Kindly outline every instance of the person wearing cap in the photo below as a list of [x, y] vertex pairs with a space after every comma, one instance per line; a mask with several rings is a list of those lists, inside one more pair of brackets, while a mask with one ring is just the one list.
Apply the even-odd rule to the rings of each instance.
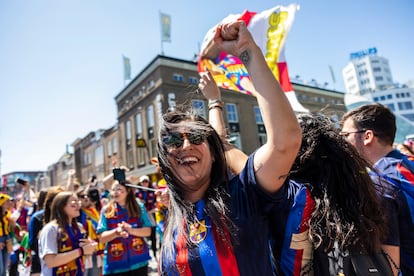
[[14, 225], [14, 221], [11, 219], [11, 215], [10, 210], [11, 206], [10, 202], [11, 198], [9, 195], [1, 193], [0, 196], [0, 276], [6, 276], [6, 273], [8, 266], [9, 255], [12, 251], [12, 243], [10, 235], [10, 227]]
[[[143, 189], [138, 188], [137, 195], [139, 199], [144, 205], [148, 213], [150, 220], [152, 223], [150, 241], [151, 239], [151, 247], [153, 254], [154, 258], [156, 259], [157, 246], [156, 241], [156, 234], [155, 219], [156, 201], [156, 197], [155, 192], [151, 190]], [[145, 188], [153, 188], [151, 187], [150, 186], [150, 180], [148, 176], [144, 175], [140, 177], [139, 182], [140, 186], [141, 186]]]
[[131, 183], [125, 180], [125, 172], [124, 170], [122, 179], [114, 180], [111, 189], [111, 198], [108, 204], [102, 209], [99, 223], [97, 228], [97, 232], [100, 242], [106, 243], [106, 247], [104, 251], [103, 266], [103, 275], [132, 275], [148, 275], [148, 262], [150, 258], [148, 247], [144, 237], [150, 236], [152, 223], [150, 222], [144, 205], [137, 200], [134, 193], [134, 188], [127, 186]]

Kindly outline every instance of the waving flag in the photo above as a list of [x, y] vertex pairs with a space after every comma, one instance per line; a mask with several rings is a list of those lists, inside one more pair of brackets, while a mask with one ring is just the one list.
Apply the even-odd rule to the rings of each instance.
[[[286, 39], [294, 19], [295, 13], [299, 6], [292, 4], [286, 7], [282, 6], [277, 6], [259, 13], [246, 11], [241, 14], [232, 14], [223, 19], [220, 23], [225, 23], [237, 20], [243, 20], [252, 34], [258, 46], [260, 47], [270, 69], [278, 80], [294, 111], [299, 112], [309, 112], [298, 101], [290, 81], [288, 73], [288, 69], [284, 53], [284, 48]], [[215, 80], [220, 87], [233, 90], [252, 95], [254, 95], [254, 89], [248, 73], [241, 61], [236, 57], [223, 52], [217, 52], [212, 43], [216, 26], [215, 26], [206, 33], [201, 49], [200, 58], [198, 64], [198, 71], [203, 72], [207, 69], [212, 73]]]

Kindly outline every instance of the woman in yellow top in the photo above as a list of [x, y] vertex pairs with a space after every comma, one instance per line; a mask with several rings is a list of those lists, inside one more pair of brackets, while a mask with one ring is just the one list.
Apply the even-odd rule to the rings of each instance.
[[10, 207], [11, 209], [10, 199], [12, 198], [6, 194], [0, 194], [0, 276], [6, 276], [6, 273], [8, 265], [9, 254], [12, 250], [12, 244], [10, 234], [10, 227], [14, 225], [14, 223], [11, 218]]

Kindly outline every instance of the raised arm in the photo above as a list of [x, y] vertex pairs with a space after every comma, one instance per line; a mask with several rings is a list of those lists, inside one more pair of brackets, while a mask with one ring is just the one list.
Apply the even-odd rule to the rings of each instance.
[[258, 103], [260, 108], [267, 134], [267, 142], [257, 150], [254, 160], [254, 166], [258, 183], [268, 192], [275, 192], [280, 188], [288, 174], [292, 164], [297, 154], [301, 141], [301, 130], [294, 113], [287, 98], [269, 68], [260, 49], [254, 41], [244, 22], [240, 21], [230, 23], [218, 26], [215, 33], [214, 42], [221, 50], [238, 57], [242, 61], [249, 73], [255, 89]]
[[207, 73], [201, 73], [200, 76], [199, 88], [204, 96], [209, 102], [209, 121], [210, 123], [216, 131], [222, 138], [225, 150], [226, 159], [229, 167], [233, 174], [239, 174], [244, 167], [247, 160], [247, 155], [239, 149], [233, 145], [228, 142], [227, 137], [227, 133], [223, 116], [224, 108], [224, 102], [222, 102], [221, 93], [210, 71], [205, 72]]
[[71, 168], [68, 172], [68, 176], [67, 180], [66, 189], [68, 191], [74, 191], [74, 180], [76, 171], [72, 169]]

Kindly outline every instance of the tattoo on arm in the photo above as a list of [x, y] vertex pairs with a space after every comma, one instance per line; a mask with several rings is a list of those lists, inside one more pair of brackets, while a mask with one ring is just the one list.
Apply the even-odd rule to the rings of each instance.
[[[256, 173], [263, 167], [263, 163], [261, 163], [257, 165], [257, 168], [255, 165], [255, 173]], [[278, 180], [286, 179], [288, 177], [289, 173], [286, 174], [282, 175], [281, 174], [278, 178]]]
[[250, 59], [250, 57], [247, 51], [247, 50], [243, 52], [242, 52], [240, 56], [239, 57], [239, 58], [242, 62], [245, 66], [246, 65], [249, 63]]

